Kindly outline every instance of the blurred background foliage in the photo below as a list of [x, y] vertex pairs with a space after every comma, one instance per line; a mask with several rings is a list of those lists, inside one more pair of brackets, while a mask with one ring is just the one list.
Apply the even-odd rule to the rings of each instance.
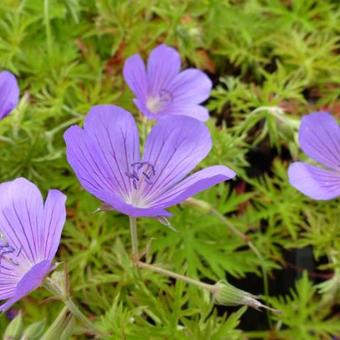
[[[19, 107], [0, 124], [0, 181], [24, 176], [32, 180], [45, 192], [51, 187], [63, 190], [68, 196], [68, 221], [65, 227], [58, 258], [66, 264], [73, 296], [90, 318], [114, 339], [327, 339], [340, 334], [340, 323], [335, 311], [339, 299], [340, 273], [339, 201], [314, 202], [288, 185], [287, 168], [292, 160], [305, 159], [298, 146], [297, 135], [300, 116], [316, 110], [327, 110], [340, 118], [339, 93], [340, 61], [339, 56], [339, 1], [297, 0], [205, 0], [201, 1], [160, 0], [2, 0], [0, 4], [0, 69], [8, 69], [15, 73], [20, 83], [21, 99]], [[62, 134], [69, 125], [81, 124], [91, 105], [115, 103], [131, 111], [141, 121], [131, 100], [132, 95], [121, 77], [124, 60], [133, 53], [140, 53], [145, 59], [153, 47], [163, 42], [178, 48], [183, 58], [183, 67], [194, 66], [206, 71], [214, 82], [214, 89], [207, 104], [212, 116], [208, 123], [214, 142], [213, 150], [200, 166], [221, 163], [233, 168], [239, 175], [235, 181], [217, 186], [199, 195], [215, 209], [215, 213], [208, 213], [187, 204], [173, 208], [171, 221], [174, 231], [151, 219], [139, 220], [139, 233], [142, 247], [149, 245], [148, 257], [166, 268], [210, 282], [226, 278], [236, 286], [263, 296], [266, 302], [283, 312], [278, 315], [267, 315], [245, 309], [214, 307], [209, 298], [195, 288], [134, 268], [129, 257], [130, 241], [127, 217], [114, 212], [95, 212], [100, 203], [81, 188], [66, 161]], [[19, 303], [22, 337], [37, 339], [63, 308], [60, 302], [46, 300], [48, 294], [40, 289]], [[69, 318], [63, 337], [85, 338], [80, 325]], [[243, 238], [230, 231], [225, 221], [247, 236], [260, 252], [260, 258], [251, 250]], [[0, 317], [0, 334], [9, 322], [8, 314]]]

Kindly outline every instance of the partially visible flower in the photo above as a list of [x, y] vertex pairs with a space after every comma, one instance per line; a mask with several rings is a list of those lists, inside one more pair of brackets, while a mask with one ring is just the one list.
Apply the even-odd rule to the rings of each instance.
[[212, 87], [212, 83], [205, 73], [197, 69], [188, 69], [181, 72], [180, 67], [181, 63], [180, 56], [176, 50], [163, 44], [155, 48], [150, 54], [146, 67], [140, 55], [136, 54], [126, 60], [123, 71], [125, 80], [136, 97], [134, 102], [140, 111], [150, 119], [158, 119], [168, 115], [183, 115], [190, 116], [202, 121], [208, 120], [209, 116], [207, 109], [199, 104], [206, 100], [209, 96]]
[[7, 71], [2, 71], [0, 74], [0, 119], [2, 119], [8, 115], [17, 105], [19, 100], [19, 90], [17, 82], [15, 76], [11, 73]]
[[66, 214], [65, 205], [66, 196], [57, 190], [50, 190], [44, 205], [42, 195], [34, 184], [23, 178], [0, 184], [0, 228], [1, 232], [0, 247], [0, 300], [8, 300], [0, 306], [1, 313], [8, 310], [13, 304], [40, 286], [45, 278], [53, 268], [52, 261], [58, 248]]
[[303, 117], [299, 131], [299, 142], [302, 149], [307, 155], [317, 162], [321, 163], [322, 168], [302, 162], [295, 162], [290, 165], [288, 172], [290, 184], [306, 195], [317, 200], [326, 200], [333, 199], [340, 196], [340, 128], [335, 119], [327, 112], [315, 112]]
[[212, 166], [199, 171], [189, 176], [188, 175], [202, 159], [206, 157], [211, 148], [211, 137], [208, 129], [201, 121], [185, 116], [180, 116], [175, 120], [170, 117], [166, 117], [158, 121], [151, 131], [145, 143], [143, 156], [140, 155], [138, 131], [134, 119], [130, 113], [116, 106], [110, 105], [100, 105], [92, 108], [85, 120], [84, 130], [77, 126], [70, 127], [64, 134], [66, 145], [67, 158], [78, 178], [84, 188], [113, 209], [134, 217], [145, 216], [167, 216], [171, 214], [164, 209], [182, 202], [189, 197], [214, 185], [234, 177], [236, 173], [224, 166]]

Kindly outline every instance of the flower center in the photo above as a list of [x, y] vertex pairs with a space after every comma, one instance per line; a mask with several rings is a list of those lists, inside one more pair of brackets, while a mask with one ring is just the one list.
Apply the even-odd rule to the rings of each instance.
[[134, 189], [130, 192], [128, 197], [126, 198], [126, 202], [138, 207], [146, 207], [146, 203], [143, 197], [143, 189], [148, 186], [153, 184], [153, 178], [155, 177], [156, 173], [154, 166], [151, 163], [144, 161], [140, 162], [135, 162], [130, 165], [132, 171], [125, 173], [132, 183]]
[[133, 187], [137, 190], [145, 181], [148, 185], [152, 184], [152, 179], [155, 175], [155, 170], [153, 165], [148, 162], [135, 162], [131, 164], [131, 171], [130, 173], [126, 173], [127, 177], [132, 181]]
[[147, 98], [146, 105], [147, 109], [152, 113], [158, 113], [163, 110], [165, 106], [173, 100], [173, 96], [171, 92], [167, 90], [163, 89], [161, 90], [160, 90], [158, 94], [154, 96], [150, 96]]

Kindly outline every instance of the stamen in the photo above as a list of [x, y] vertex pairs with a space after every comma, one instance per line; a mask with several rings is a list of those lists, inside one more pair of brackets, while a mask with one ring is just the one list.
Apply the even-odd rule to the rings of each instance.
[[145, 162], [137, 162], [133, 163], [130, 165], [132, 169], [131, 173], [126, 173], [126, 176], [132, 180], [133, 187], [137, 190], [138, 188], [138, 184], [141, 185], [141, 183], [145, 181], [147, 184], [151, 185], [153, 184], [152, 179], [155, 175], [155, 170], [153, 165], [148, 162], [143, 161]]
[[159, 95], [160, 101], [163, 103], [168, 103], [173, 101], [173, 96], [171, 92], [167, 90], [163, 89], [161, 91], [160, 89]]
[[22, 250], [22, 246], [18, 249], [17, 249], [12, 246], [6, 241], [5, 240], [4, 242], [3, 235], [1, 235], [0, 244], [0, 266], [1, 264], [3, 259], [6, 261], [11, 263], [16, 266], [19, 266], [19, 263], [12, 257], [14, 256], [9, 256], [7, 255], [12, 254], [14, 253], [15, 258], [19, 257], [20, 254]]

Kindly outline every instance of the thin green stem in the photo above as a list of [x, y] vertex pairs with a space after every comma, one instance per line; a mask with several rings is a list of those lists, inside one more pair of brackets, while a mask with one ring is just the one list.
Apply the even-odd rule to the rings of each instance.
[[96, 328], [93, 324], [81, 311], [71, 298], [67, 298], [63, 300], [65, 305], [72, 314], [76, 318], [80, 321], [81, 321], [84, 326], [95, 335], [103, 335], [103, 333]]
[[64, 284], [61, 285], [58, 280], [54, 280], [49, 276], [44, 282], [44, 286], [48, 291], [54, 295], [64, 303], [67, 308], [72, 314], [75, 318], [79, 320], [89, 331], [95, 335], [102, 336], [104, 335], [81, 311], [79, 308], [73, 301], [65, 289]]
[[0, 136], [0, 142], [3, 142], [8, 143], [13, 145], [17, 145], [16, 144], [13, 140], [9, 138], [4, 136]]
[[46, 33], [47, 48], [49, 56], [50, 57], [51, 57], [52, 51], [52, 36], [50, 23], [49, 10], [49, 0], [44, 0], [44, 21]]
[[[245, 241], [249, 247], [257, 257], [259, 260], [262, 273], [263, 279], [264, 292], [267, 297], [269, 294], [268, 276], [264, 264], [263, 265], [264, 260], [261, 254], [254, 244], [251, 241], [249, 237], [241, 232], [236, 228], [221, 214], [216, 210], [213, 208], [211, 208], [211, 212], [223, 223], [235, 234], [237, 235]], [[268, 321], [270, 326], [272, 326], [272, 323], [268, 313], [267, 314]]]
[[[235, 234], [241, 238], [245, 242], [249, 245], [250, 244], [252, 244], [249, 237], [241, 232], [230, 223], [223, 215], [213, 208], [211, 208], [211, 213], [213, 214], [223, 223]], [[253, 244], [252, 247], [249, 247], [253, 250], [255, 248], [257, 252], [258, 252], [255, 246]]]
[[138, 240], [137, 227], [136, 218], [134, 217], [129, 216], [129, 220], [131, 237], [132, 251], [132, 255], [134, 258], [138, 258]]
[[142, 119], [142, 134], [143, 142], [145, 143], [148, 133], [148, 119], [142, 114], [141, 113]]
[[[223, 224], [227, 226], [230, 231], [242, 239], [248, 246], [257, 257], [260, 263], [263, 279], [264, 291], [265, 295], [269, 296], [268, 276], [264, 265], [263, 264], [264, 260], [261, 254], [254, 244], [252, 243], [250, 238], [246, 235], [233, 226], [224, 215], [220, 213], [215, 209], [208, 203], [204, 201], [199, 200], [191, 198], [186, 201], [197, 207], [201, 207], [204, 210], [211, 213], [217, 217]], [[271, 319], [267, 313], [267, 315], [269, 324], [272, 325]]]
[[158, 266], [153, 265], [140, 261], [139, 261], [135, 264], [139, 267], [147, 269], [151, 271], [156, 272], [162, 275], [166, 276], [195, 285], [199, 287], [207, 290], [211, 292], [214, 292], [216, 288], [215, 289], [214, 285], [204, 283], [198, 280], [193, 279], [184, 275], [179, 274], [165, 269]]

